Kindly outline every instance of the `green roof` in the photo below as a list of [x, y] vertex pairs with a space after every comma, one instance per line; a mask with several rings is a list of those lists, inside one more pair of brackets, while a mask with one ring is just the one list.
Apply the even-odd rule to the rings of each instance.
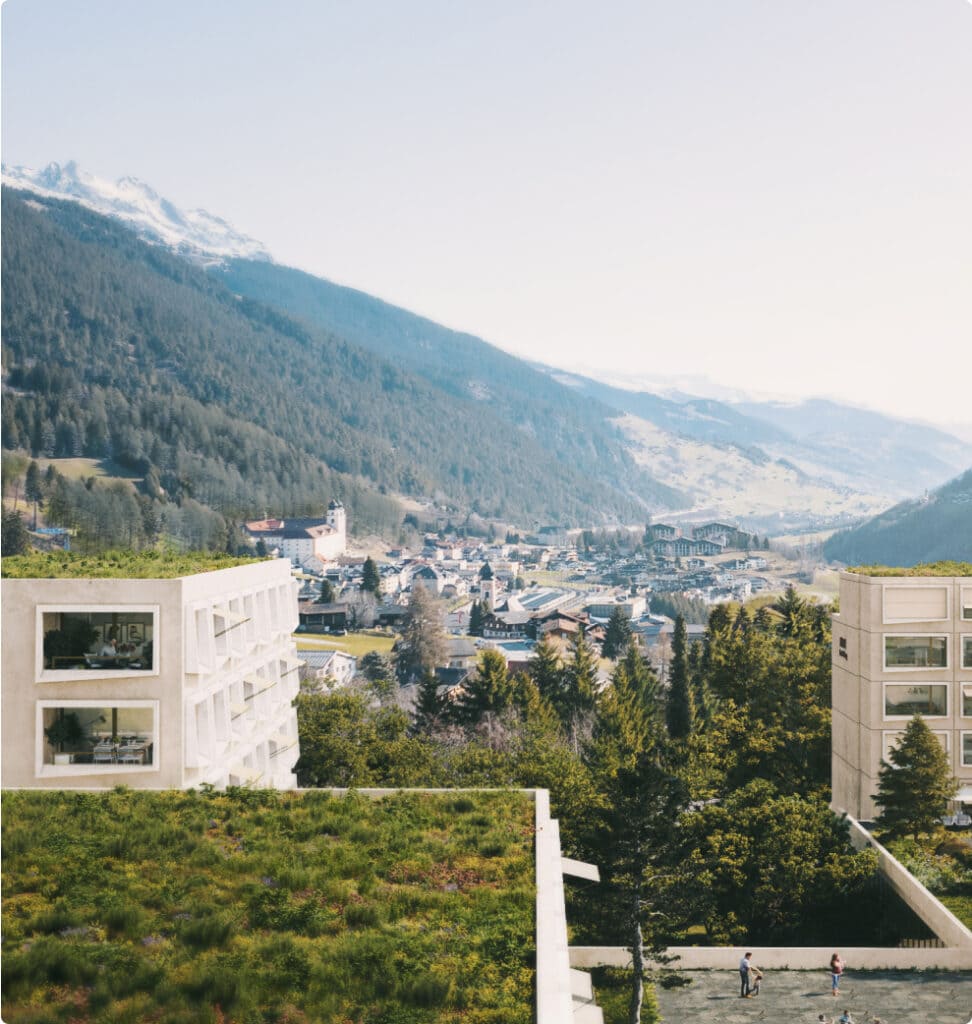
[[933, 563], [924, 563], [909, 567], [893, 567], [877, 565], [849, 567], [846, 571], [866, 576], [879, 577], [972, 577], [972, 563], [955, 561], [941, 561]]
[[348, 1022], [532, 1024], [534, 984], [534, 804], [528, 795], [519, 792], [399, 793], [374, 801], [354, 792], [338, 798], [325, 791], [150, 792], [119, 789], [105, 793], [6, 791], [3, 795], [4, 1020], [175, 1021], [197, 1024], [214, 1021]]
[[122, 550], [90, 555], [63, 551], [41, 552], [5, 557], [0, 564], [0, 574], [7, 578], [88, 578], [92, 579], [113, 578], [149, 579], [175, 578], [229, 568], [254, 562], [253, 558], [237, 557], [222, 553], [202, 552], [176, 552], [151, 550], [135, 552]]

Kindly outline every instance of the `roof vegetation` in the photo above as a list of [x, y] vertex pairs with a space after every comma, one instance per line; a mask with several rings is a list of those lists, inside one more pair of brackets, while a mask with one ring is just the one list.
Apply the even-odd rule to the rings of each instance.
[[530, 1024], [533, 1018], [534, 940], [533, 804], [528, 795], [515, 792], [400, 793], [376, 801], [354, 792], [342, 797], [323, 791], [287, 792], [253, 790], [148, 792], [117, 789], [105, 793], [14, 791], [3, 793], [3, 1019], [101, 1024], [153, 1020], [197, 1024], [219, 1021], [336, 1022], [367, 1021], [400, 1024]]
[[3, 578], [122, 578], [148, 579], [177, 578], [251, 563], [256, 559], [211, 552], [179, 552], [167, 550], [116, 550], [95, 554], [59, 551], [41, 552], [5, 557], [0, 564]]
[[846, 571], [857, 574], [875, 577], [968, 577], [972, 576], [972, 563], [964, 561], [940, 561], [932, 563], [921, 563], [911, 567], [892, 567], [880, 565], [869, 565], [850, 567]]

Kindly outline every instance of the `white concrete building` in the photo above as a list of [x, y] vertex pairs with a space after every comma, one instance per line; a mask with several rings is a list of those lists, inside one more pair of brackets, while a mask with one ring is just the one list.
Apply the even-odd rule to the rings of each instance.
[[202, 784], [295, 787], [294, 767], [299, 754], [296, 714], [291, 702], [298, 691], [298, 659], [290, 636], [297, 624], [297, 590], [286, 560], [269, 560], [176, 578], [138, 579], [4, 579], [2, 589], [2, 783], [4, 787], [107, 788], [123, 783], [134, 788], [186, 788]]
[[840, 612], [833, 616], [832, 689], [833, 744], [832, 765], [833, 805], [860, 820], [872, 820], [879, 811], [871, 797], [877, 790], [879, 769], [914, 714], [921, 714], [944, 747], [960, 784], [959, 801], [972, 804], [972, 577], [868, 576], [845, 572], [840, 575]]
[[329, 504], [325, 518], [309, 518], [269, 519], [250, 521], [245, 524], [246, 533], [254, 543], [261, 539], [268, 552], [276, 551], [280, 557], [288, 559], [294, 567], [319, 572], [326, 562], [334, 561], [347, 551], [347, 526], [346, 513], [342, 504], [332, 500]]

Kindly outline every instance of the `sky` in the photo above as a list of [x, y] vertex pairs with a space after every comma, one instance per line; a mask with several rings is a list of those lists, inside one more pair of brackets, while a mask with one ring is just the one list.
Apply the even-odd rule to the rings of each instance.
[[2, 154], [5, 164], [37, 167], [72, 160], [99, 177], [137, 176], [182, 208], [204, 208], [264, 243], [278, 261], [356, 287], [531, 359], [632, 384], [661, 377], [779, 397], [824, 396], [972, 432], [972, 6], [969, 0], [586, 0], [383, 0], [139, 0], [6, 0], [2, 8]]

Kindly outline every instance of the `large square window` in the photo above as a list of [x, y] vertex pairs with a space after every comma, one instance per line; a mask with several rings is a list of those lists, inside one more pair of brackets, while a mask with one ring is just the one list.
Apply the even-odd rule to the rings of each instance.
[[38, 706], [39, 768], [45, 774], [52, 770], [69, 773], [80, 772], [130, 771], [154, 767], [157, 763], [158, 701], [113, 701], [107, 704], [78, 700], [64, 701], [42, 701]]
[[948, 684], [885, 684], [884, 693], [884, 713], [886, 718], [911, 717], [917, 714], [932, 717], [946, 717], [948, 712]]
[[947, 636], [884, 636], [885, 668], [934, 668], [939, 669], [947, 667]]
[[157, 672], [158, 655], [156, 641], [158, 606], [117, 607], [105, 606], [43, 607], [39, 609], [39, 677], [44, 680], [75, 678], [78, 673], [125, 675]]

